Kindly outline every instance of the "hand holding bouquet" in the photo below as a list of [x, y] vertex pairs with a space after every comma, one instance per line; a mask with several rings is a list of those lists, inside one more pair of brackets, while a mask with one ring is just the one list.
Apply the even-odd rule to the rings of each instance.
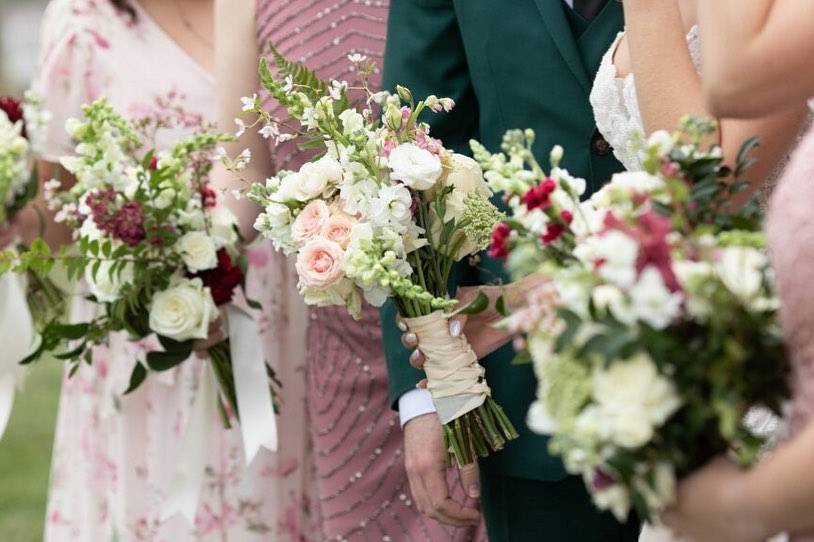
[[[392, 297], [405, 321], [421, 338], [429, 387], [445, 429], [447, 445], [460, 466], [500, 448], [517, 434], [499, 406], [493, 401], [481, 367], [464, 337], [450, 337], [446, 323], [456, 304], [448, 289], [454, 264], [487, 247], [493, 226], [503, 217], [489, 200], [492, 195], [475, 160], [450, 152], [429, 135], [429, 126], [417, 120], [424, 111], [440, 113], [453, 107], [453, 100], [432, 96], [417, 102], [408, 89], [399, 86], [397, 94], [370, 91], [366, 81], [373, 67], [357, 54], [350, 57], [361, 80], [356, 88], [340, 81], [322, 82], [306, 68], [276, 55], [276, 74], [261, 60], [261, 76], [264, 86], [300, 125], [296, 128], [270, 116], [255, 97], [245, 99], [245, 111], [256, 114], [261, 134], [279, 141], [297, 138], [303, 145], [321, 151], [321, 156], [296, 171], [282, 171], [263, 183], [253, 184], [248, 196], [265, 209], [254, 226], [285, 253], [295, 255], [300, 291], [309, 305], [342, 305], [358, 317], [363, 299], [377, 307]], [[350, 104], [354, 94], [362, 100], [357, 106]]]
[[[551, 436], [550, 449], [562, 457], [569, 472], [582, 475], [598, 507], [612, 511], [622, 522], [634, 506], [642, 519], [651, 519], [673, 501], [676, 478], [687, 475], [718, 454], [730, 452], [747, 465], [755, 460], [763, 442], [743, 421], [750, 408], [764, 406], [778, 413], [788, 394], [788, 367], [776, 318], [777, 305], [756, 202], [734, 210], [727, 199], [745, 186], [725, 179], [733, 172], [723, 166], [720, 148], [704, 149], [701, 142], [712, 126], [700, 119], [686, 119], [683, 134], [656, 133], [641, 147], [645, 171], [616, 174], [609, 184], [581, 204], [577, 198], [584, 184], [557, 167], [562, 150], [554, 150], [552, 172], [545, 177], [530, 157], [530, 141], [517, 132], [506, 137], [506, 155], [491, 155], [475, 144], [476, 153], [492, 183], [507, 187], [514, 216], [495, 230], [492, 252], [506, 257], [516, 277], [538, 271], [551, 280], [529, 294], [527, 308], [508, 317], [507, 324], [525, 335], [540, 383], [538, 399], [529, 412], [529, 426]], [[749, 142], [742, 152], [734, 176], [739, 177], [748, 165]]]

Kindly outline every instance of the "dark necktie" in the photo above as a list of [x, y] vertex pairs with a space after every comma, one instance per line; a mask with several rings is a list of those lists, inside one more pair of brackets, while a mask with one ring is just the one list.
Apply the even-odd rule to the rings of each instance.
[[602, 9], [608, 0], [573, 0], [573, 10], [588, 21], [592, 20]]

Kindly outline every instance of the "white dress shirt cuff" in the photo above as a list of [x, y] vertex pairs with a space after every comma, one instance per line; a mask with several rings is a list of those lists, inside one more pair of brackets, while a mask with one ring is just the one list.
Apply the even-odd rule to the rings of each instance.
[[411, 420], [419, 416], [436, 412], [436, 409], [432, 400], [431, 393], [425, 389], [416, 389], [407, 392], [400, 397], [398, 402], [400, 421], [402, 428]]

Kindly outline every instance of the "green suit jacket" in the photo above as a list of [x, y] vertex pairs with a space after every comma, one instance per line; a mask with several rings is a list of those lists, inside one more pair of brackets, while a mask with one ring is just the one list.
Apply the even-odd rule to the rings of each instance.
[[[469, 152], [468, 140], [475, 137], [491, 150], [498, 150], [506, 129], [533, 128], [538, 134], [534, 150], [543, 165], [555, 143], [565, 147], [564, 166], [574, 174], [586, 178], [591, 192], [622, 168], [597, 130], [588, 96], [601, 59], [624, 24], [621, 3], [611, 0], [590, 23], [578, 17], [560, 0], [391, 0], [384, 70], [384, 88], [393, 89], [397, 83], [409, 87], [418, 99], [430, 94], [453, 97], [457, 105], [451, 113], [427, 116], [433, 135], [458, 152]], [[529, 432], [525, 422], [527, 410], [535, 396], [536, 382], [531, 365], [511, 365], [514, 353], [509, 345], [482, 360], [495, 399], [503, 406], [521, 436], [482, 465], [503, 475], [541, 480], [557, 480], [566, 476], [561, 462], [547, 453], [547, 438]], [[413, 389], [424, 374], [409, 367], [408, 352], [400, 344], [400, 332], [395, 325], [396, 308], [391, 302], [382, 309], [385, 348], [390, 377], [390, 391], [394, 406], [401, 395]], [[478, 268], [458, 269], [456, 284], [485, 284], [508, 280], [501, 262], [484, 257]]]

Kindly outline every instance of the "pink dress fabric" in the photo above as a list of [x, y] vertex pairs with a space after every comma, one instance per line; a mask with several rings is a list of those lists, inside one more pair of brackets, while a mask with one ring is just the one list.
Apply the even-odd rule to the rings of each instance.
[[[260, 323], [268, 357], [286, 384], [281, 396], [287, 413], [280, 417], [281, 449], [276, 455], [263, 450], [248, 468], [245, 464], [240, 434], [217, 426], [210, 439], [206, 472], [194, 525], [180, 516], [161, 522], [168, 482], [176, 466], [173, 451], [180, 447], [204, 362], [193, 358], [170, 372], [151, 376], [137, 392], [122, 398], [133, 366], [150, 344], [129, 344], [123, 336], [114, 336], [107, 346], [95, 349], [93, 366], [83, 366], [74, 378], [64, 380], [58, 415], [46, 525], [44, 539], [49, 542], [147, 541], [152, 542], [264, 542], [268, 541], [297, 542], [319, 539], [310, 510], [313, 504], [306, 488], [313, 487], [307, 435], [304, 431], [304, 333], [285, 342], [278, 340], [291, 304], [285, 285], [281, 286], [268, 243], [250, 250], [249, 295], [266, 306], [265, 317]], [[80, 105], [105, 95], [118, 110], [133, 117], [156, 115], [173, 118], [176, 128], [160, 132], [155, 143], [160, 150], [205, 121], [213, 121], [214, 83], [210, 75], [184, 52], [140, 8], [137, 23], [114, 11], [106, 0], [52, 0], [43, 19], [40, 71], [35, 86], [45, 97], [45, 106], [55, 115], [48, 143], [52, 160], [73, 149], [63, 129], [65, 118], [81, 116]], [[94, 306], [80, 299], [74, 303], [74, 318], [85, 319], [93, 316]]]
[[[307, 402], [310, 415], [310, 432], [314, 442], [319, 490], [318, 505], [325, 539], [360, 541], [452, 541], [485, 540], [483, 530], [450, 528], [425, 517], [417, 511], [410, 495], [403, 459], [403, 438], [396, 413], [391, 410], [388, 395], [386, 366], [381, 343], [381, 332], [377, 310], [367, 307], [361, 322], [354, 321], [342, 307], [311, 310], [308, 337]], [[259, 0], [257, 4], [258, 38], [262, 48], [270, 41], [289, 59], [305, 62], [323, 78], [353, 81], [354, 75], [347, 54], [354, 53], [366, 55], [380, 66], [383, 57], [388, 2], [379, 0]], [[272, 150], [278, 169], [296, 169], [308, 158], [290, 142]], [[450, 472], [455, 498], [461, 499], [463, 495], [455, 473]], [[275, 104], [266, 101], [277, 117], [284, 118], [286, 113]], [[377, 71], [374, 83], [379, 84], [380, 77]]]

